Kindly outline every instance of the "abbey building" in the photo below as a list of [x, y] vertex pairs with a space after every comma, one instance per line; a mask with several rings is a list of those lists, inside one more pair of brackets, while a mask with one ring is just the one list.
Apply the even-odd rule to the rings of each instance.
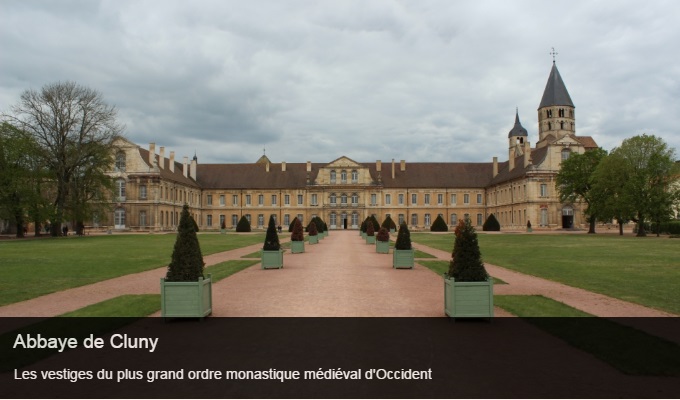
[[534, 229], [554, 229], [578, 227], [586, 223], [581, 204], [560, 203], [554, 180], [562, 161], [574, 153], [582, 153], [597, 146], [591, 137], [576, 135], [574, 105], [554, 61], [538, 110], [538, 140], [533, 147], [517, 113], [512, 127], [509, 131], [507, 161], [500, 161], [495, 156], [491, 162], [442, 162], [438, 163], [397, 161], [358, 162], [346, 156], [324, 163], [273, 163], [264, 155], [255, 163], [237, 164], [199, 164], [197, 158], [177, 160], [173, 152], [151, 143], [147, 149], [121, 139], [112, 176], [117, 184], [111, 219], [107, 224], [117, 229], [161, 231], [175, 228], [183, 204], [188, 204], [196, 221], [202, 230], [219, 229], [223, 225], [228, 229], [234, 228], [241, 216], [246, 216], [254, 229], [265, 227], [271, 214], [279, 224], [287, 226], [296, 216], [305, 223], [318, 215], [333, 229], [355, 229], [370, 214], [382, 222], [388, 215], [396, 222], [405, 222], [414, 230], [427, 230], [439, 214], [453, 227], [460, 218], [468, 218], [480, 227], [489, 214], [494, 214], [504, 229], [524, 229], [529, 221]]

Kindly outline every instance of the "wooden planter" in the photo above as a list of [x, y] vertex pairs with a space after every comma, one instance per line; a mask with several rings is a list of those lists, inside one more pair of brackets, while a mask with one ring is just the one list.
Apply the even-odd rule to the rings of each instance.
[[375, 236], [366, 236], [365, 238], [366, 244], [374, 244], [376, 243], [376, 239]]
[[165, 278], [161, 278], [161, 292], [162, 314], [162, 318], [172, 318], [187, 317], [202, 318], [212, 313], [212, 287], [211, 274], [207, 274], [207, 278], [200, 278], [195, 282], [171, 282], [165, 281]]
[[263, 250], [262, 252], [261, 263], [262, 269], [278, 269], [283, 267], [283, 256], [284, 250], [279, 250], [267, 251]]
[[493, 309], [493, 282], [490, 276], [487, 281], [481, 282], [456, 282], [455, 280], [444, 275], [445, 305], [445, 314], [450, 317], [455, 318], [492, 318], [494, 314]]
[[406, 250], [399, 250], [395, 248], [393, 255], [393, 268], [397, 268], [412, 269], [414, 266], [414, 249]]
[[305, 251], [304, 248], [304, 241], [291, 241], [291, 252], [294, 253], [302, 253]]
[[390, 248], [389, 241], [376, 241], [376, 251], [377, 253], [381, 253], [388, 254]]
[[318, 234], [316, 235], [311, 235], [307, 237], [309, 238], [308, 240], [309, 244], [318, 244], [319, 241]]

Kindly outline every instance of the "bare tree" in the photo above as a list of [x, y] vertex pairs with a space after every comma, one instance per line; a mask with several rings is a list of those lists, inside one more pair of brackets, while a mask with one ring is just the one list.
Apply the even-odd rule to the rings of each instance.
[[[45, 85], [40, 91], [29, 89], [22, 94], [19, 103], [12, 108], [12, 115], [8, 117], [14, 124], [33, 136], [42, 150], [41, 156], [52, 175], [56, 188], [53, 201], [54, 211], [50, 221], [52, 235], [57, 236], [61, 230], [61, 225], [65, 218], [73, 181], [78, 172], [86, 169], [91, 173], [99, 169], [102, 174], [106, 168], [102, 168], [103, 164], [110, 166], [110, 162], [102, 162], [93, 163], [93, 158], [98, 160], [105, 154], [112, 154], [113, 141], [122, 134], [123, 128], [116, 120], [117, 113], [116, 108], [105, 103], [100, 93], [92, 89], [68, 81]], [[78, 200], [69, 204], [81, 204]], [[70, 210], [77, 214], [77, 210]]]

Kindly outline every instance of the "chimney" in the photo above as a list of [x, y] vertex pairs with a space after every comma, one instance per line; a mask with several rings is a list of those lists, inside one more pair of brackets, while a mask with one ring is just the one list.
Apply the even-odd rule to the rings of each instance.
[[405, 160], [401, 160], [400, 172], [401, 171], [405, 171], [406, 166], [406, 162]]
[[524, 167], [526, 168], [531, 162], [531, 151], [530, 142], [528, 141], [525, 142], [524, 153]]
[[307, 161], [307, 165], [306, 170], [308, 173], [311, 172], [311, 161]]
[[184, 177], [188, 177], [188, 157], [186, 156], [184, 157], [183, 158], [183, 173]]
[[493, 177], [496, 177], [498, 174], [498, 157], [493, 157]]
[[150, 165], [153, 166], [155, 158], [155, 144], [156, 143], [152, 142], [150, 143], [149, 144], [149, 160], [148, 160]]
[[265, 162], [265, 168], [266, 172], [269, 172], [270, 170], [270, 164], [269, 162]]
[[174, 151], [170, 151], [169, 166], [170, 172], [174, 173], [175, 169], [175, 163], [174, 156], [175, 158], [175, 153]]
[[392, 159], [392, 179], [396, 178], [395, 177], [395, 161], [396, 160]]
[[190, 177], [195, 180], [196, 180], [197, 166], [197, 162], [196, 158], [195, 158], [191, 160], [190, 169]]
[[287, 171], [286, 170], [286, 163], [284, 160], [281, 165], [282, 171], [283, 172]]
[[377, 172], [381, 172], [381, 164], [382, 166], [381, 160], [377, 160], [376, 163], [376, 170]]
[[509, 165], [509, 171], [511, 171], [514, 169], [515, 165], [514, 160], [515, 162], [515, 152], [514, 148], [511, 147], [509, 150], [509, 161], [508, 159]]
[[164, 167], [165, 149], [164, 145], [160, 147], [159, 162], [159, 168], [163, 169]]

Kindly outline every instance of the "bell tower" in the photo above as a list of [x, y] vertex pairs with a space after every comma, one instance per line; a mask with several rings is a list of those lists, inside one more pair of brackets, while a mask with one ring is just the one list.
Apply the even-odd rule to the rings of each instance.
[[539, 135], [539, 141], [543, 141], [546, 137], [551, 136], [557, 139], [561, 138], [567, 135], [575, 136], [575, 108], [560, 74], [556, 66], [555, 59], [556, 53], [553, 48], [551, 54], [553, 57], [553, 64], [538, 111]]

